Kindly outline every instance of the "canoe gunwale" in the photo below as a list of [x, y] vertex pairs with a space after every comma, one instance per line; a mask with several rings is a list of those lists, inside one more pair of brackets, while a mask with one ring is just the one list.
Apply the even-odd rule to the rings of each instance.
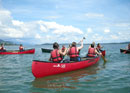
[[[95, 57], [88, 57], [90, 59], [86, 59], [88, 58], [86, 57], [81, 57], [82, 60], [82, 58], [86, 58], [85, 60], [77, 61], [76, 62], [72, 61], [67, 63], [73, 63], [85, 61], [98, 58], [99, 56]], [[34, 62], [38, 62], [49, 63], [54, 63], [56, 62], [49, 61], [45, 61], [37, 60], [33, 60], [33, 62], [36, 61]], [[63, 63], [65, 64], [64, 61]], [[60, 64], [62, 63], [57, 63]]]

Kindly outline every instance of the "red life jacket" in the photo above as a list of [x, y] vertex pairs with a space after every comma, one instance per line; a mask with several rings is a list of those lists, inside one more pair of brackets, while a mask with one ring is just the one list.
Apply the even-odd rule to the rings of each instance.
[[94, 57], [96, 53], [95, 52], [95, 48], [89, 48], [88, 53], [88, 55], [86, 56], [93, 57]]
[[51, 57], [53, 62], [58, 62], [62, 60], [61, 55], [59, 54], [57, 49], [53, 50], [51, 53]]
[[101, 46], [97, 46], [98, 49], [101, 49]]
[[62, 52], [66, 51], [65, 50], [65, 47], [62, 47]]
[[23, 50], [23, 47], [19, 47], [19, 50]]
[[76, 47], [71, 47], [73, 48], [70, 48], [69, 54], [71, 58], [78, 57], [79, 55], [79, 54]]

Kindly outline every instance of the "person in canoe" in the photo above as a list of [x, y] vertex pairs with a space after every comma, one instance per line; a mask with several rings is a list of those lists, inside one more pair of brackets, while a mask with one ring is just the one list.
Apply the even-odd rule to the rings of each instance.
[[94, 48], [94, 44], [91, 44], [90, 48], [89, 46], [87, 57], [95, 57], [97, 55], [95, 54], [101, 55], [101, 53], [100, 53]]
[[23, 48], [22, 44], [20, 44], [19, 49], [20, 52], [24, 51], [24, 46]]
[[61, 62], [63, 58], [61, 57], [64, 56], [66, 53], [66, 47], [64, 52], [61, 52], [63, 51], [59, 49], [59, 45], [56, 41], [54, 44], [53, 42], [53, 48], [54, 48], [52, 52], [51, 50], [51, 54], [49, 60], [50, 61], [52, 61], [56, 63], [60, 63]]
[[4, 44], [1, 44], [0, 48], [0, 52], [6, 52], [6, 49], [4, 48]]
[[72, 44], [70, 48], [68, 50], [68, 54], [70, 57], [70, 61], [80, 61], [81, 59], [79, 55], [79, 49], [80, 51], [83, 47], [83, 40], [81, 40], [81, 46], [80, 47], [76, 47], [76, 42], [72, 42]]
[[100, 48], [104, 48], [99, 44], [101, 43], [98, 43], [96, 48], [98, 52], [102, 52], [103, 50]]
[[62, 52], [66, 51], [65, 50], [65, 46], [63, 44], [62, 46]]
[[128, 45], [128, 50], [130, 50], [130, 42]]

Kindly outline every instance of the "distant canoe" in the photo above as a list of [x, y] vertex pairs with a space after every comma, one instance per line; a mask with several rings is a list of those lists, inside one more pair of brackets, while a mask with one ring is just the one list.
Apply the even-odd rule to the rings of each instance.
[[99, 55], [98, 57], [90, 58], [81, 58], [81, 61], [77, 62], [62, 63], [56, 63], [44, 61], [33, 60], [32, 65], [32, 72], [34, 76], [34, 77], [39, 78], [40, 78], [53, 75], [63, 73], [72, 71], [84, 68], [91, 66], [95, 64], [99, 61], [100, 57]]
[[121, 53], [130, 54], [130, 50], [122, 49], [120, 49], [120, 51]]
[[27, 49], [29, 50], [25, 50], [21, 52], [18, 50], [7, 50], [4, 52], [0, 52], [0, 55], [4, 55], [13, 54], [34, 54], [35, 50], [36, 49]]
[[42, 52], [49, 53], [53, 50], [51, 49], [49, 49], [41, 48]]

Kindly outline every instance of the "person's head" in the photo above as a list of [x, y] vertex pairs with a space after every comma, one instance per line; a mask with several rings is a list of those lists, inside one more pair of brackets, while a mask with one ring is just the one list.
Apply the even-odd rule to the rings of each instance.
[[4, 46], [3, 42], [1, 45], [2, 46]]
[[98, 43], [97, 46], [100, 46], [100, 43]]
[[72, 42], [72, 47], [76, 47], [76, 42]]
[[56, 42], [53, 43], [53, 48], [56, 49], [60, 48], [59, 47], [59, 44]]
[[95, 42], [92, 42], [93, 45], [95, 45]]
[[91, 48], [94, 48], [94, 44], [91, 44]]
[[22, 46], [22, 44], [19, 45]]

